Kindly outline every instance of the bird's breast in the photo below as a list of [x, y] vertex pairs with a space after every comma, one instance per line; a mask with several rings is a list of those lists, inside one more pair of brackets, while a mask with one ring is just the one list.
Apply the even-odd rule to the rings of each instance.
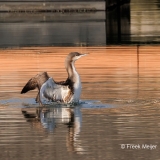
[[74, 89], [73, 94], [74, 92], [73, 97], [73, 101], [78, 102], [80, 98], [82, 85], [81, 86], [81, 81], [80, 76], [77, 76], [76, 81], [73, 86], [73, 91]]

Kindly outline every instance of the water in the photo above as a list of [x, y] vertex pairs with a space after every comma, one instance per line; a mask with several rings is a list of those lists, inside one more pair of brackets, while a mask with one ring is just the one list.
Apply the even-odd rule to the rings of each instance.
[[[159, 86], [159, 67], [160, 55], [158, 46], [140, 46], [138, 49], [137, 46], [114, 46], [112, 47], [72, 47], [68, 48], [50, 47], [44, 47], [5, 49], [0, 51], [1, 66], [0, 71], [0, 100], [0, 154], [3, 159], [54, 159], [89, 159], [159, 159], [159, 147], [160, 143], [159, 130], [159, 121], [160, 117], [159, 110], [160, 101], [159, 97], [160, 93]], [[41, 108], [35, 101], [36, 91], [32, 91], [22, 95], [20, 93], [21, 89], [30, 78], [40, 71], [47, 71], [56, 80], [64, 80], [67, 75], [64, 68], [64, 60], [67, 54], [72, 51], [87, 52], [91, 54], [76, 62], [77, 69], [81, 76], [83, 89], [80, 104], [71, 107], [64, 105], [54, 103]], [[121, 144], [133, 144], [141, 146], [137, 149], [121, 149]], [[151, 145], [155, 145], [157, 148], [142, 148], [142, 145]]]

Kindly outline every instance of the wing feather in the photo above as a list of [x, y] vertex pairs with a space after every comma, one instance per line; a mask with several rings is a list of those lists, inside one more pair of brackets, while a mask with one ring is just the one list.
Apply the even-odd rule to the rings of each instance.
[[66, 86], [58, 84], [52, 79], [54, 78], [49, 78], [42, 86], [40, 90], [40, 97], [41, 103], [43, 98], [53, 101], [61, 101], [65, 102], [66, 96], [67, 98], [68, 93], [70, 93], [70, 91], [69, 87], [65, 85]]
[[40, 90], [40, 89], [43, 84], [43, 83], [47, 81], [49, 77], [47, 73], [48, 72], [44, 72], [40, 73], [30, 79], [23, 88], [21, 92], [21, 94], [25, 93], [31, 90], [33, 90], [37, 88]]

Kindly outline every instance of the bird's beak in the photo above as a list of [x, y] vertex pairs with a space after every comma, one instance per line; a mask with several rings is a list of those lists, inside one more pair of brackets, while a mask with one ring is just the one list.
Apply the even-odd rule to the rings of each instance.
[[80, 55], [74, 60], [76, 60], [87, 55], [88, 55], [88, 53], [82, 54], [81, 52]]
[[81, 56], [85, 56], [89, 54], [90, 53], [83, 53], [85, 54], [81, 54]]

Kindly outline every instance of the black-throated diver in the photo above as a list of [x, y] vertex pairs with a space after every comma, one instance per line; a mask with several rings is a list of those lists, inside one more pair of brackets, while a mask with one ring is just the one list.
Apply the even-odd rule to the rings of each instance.
[[68, 79], [67, 77], [66, 81], [56, 82], [53, 78], [48, 76], [47, 72], [43, 72], [38, 74], [30, 79], [24, 87], [21, 92], [21, 94], [28, 92], [29, 90], [33, 90], [37, 88], [38, 88], [38, 93], [36, 99], [37, 102], [42, 103], [42, 99], [44, 98], [50, 101], [58, 101], [66, 103], [75, 103], [79, 102], [81, 91], [81, 80], [79, 75], [78, 72], [77, 72], [74, 64], [76, 60], [77, 60], [83, 56], [87, 55], [88, 54], [83, 54], [76, 52], [71, 52], [66, 58], [65, 63], [65, 67], [67, 71], [68, 75]]

